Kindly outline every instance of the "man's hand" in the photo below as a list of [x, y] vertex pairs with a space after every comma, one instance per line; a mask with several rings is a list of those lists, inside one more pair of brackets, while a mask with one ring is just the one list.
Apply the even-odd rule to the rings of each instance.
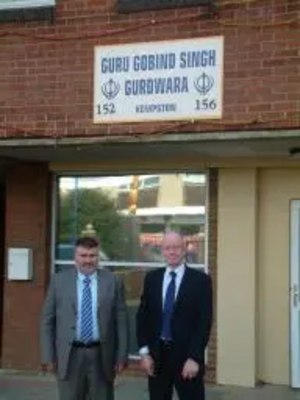
[[57, 369], [56, 365], [57, 364], [53, 362], [51, 363], [45, 363], [41, 364], [41, 372], [45, 374], [47, 373], [51, 374], [55, 374]]
[[127, 363], [125, 362], [118, 362], [115, 367], [116, 374], [118, 374], [118, 375], [122, 373], [126, 367], [127, 365]]
[[182, 371], [182, 375], [183, 379], [191, 379], [195, 378], [199, 371], [199, 364], [195, 361], [193, 359], [189, 358], [185, 363]]
[[145, 371], [148, 376], [154, 376], [154, 362], [151, 356], [149, 355], [143, 355], [141, 356], [140, 365], [143, 371]]

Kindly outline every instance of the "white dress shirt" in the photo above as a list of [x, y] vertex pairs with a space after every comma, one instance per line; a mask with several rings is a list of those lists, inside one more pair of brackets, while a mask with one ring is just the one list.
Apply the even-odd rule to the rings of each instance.
[[185, 268], [186, 267], [182, 264], [174, 269], [174, 268], [168, 266], [165, 271], [163, 281], [162, 300], [163, 307], [164, 305], [165, 298], [168, 286], [171, 281], [171, 274], [170, 274], [173, 270], [176, 274], [176, 276], [175, 283], [176, 281], [175, 298], [176, 300], [178, 293], [181, 282], [184, 274]]
[[[176, 272], [176, 280], [175, 278], [176, 285], [175, 294], [175, 298], [176, 300], [185, 270], [185, 266], [186, 265], [182, 264], [175, 268], [168, 266], [167, 265], [164, 275], [163, 279], [162, 296], [162, 303], [164, 307], [164, 304], [167, 288], [172, 278], [170, 273], [173, 271]], [[148, 346], [144, 346], [139, 350], [139, 354], [142, 355], [147, 355], [149, 354], [149, 350]]]

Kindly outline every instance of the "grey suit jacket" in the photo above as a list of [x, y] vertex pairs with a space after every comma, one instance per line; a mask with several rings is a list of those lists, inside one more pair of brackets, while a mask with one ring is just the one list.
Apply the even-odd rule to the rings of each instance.
[[[53, 275], [48, 291], [43, 308], [41, 321], [40, 338], [41, 355], [42, 363], [56, 362], [57, 366], [57, 373], [58, 379], [64, 379], [66, 376], [70, 352], [76, 333], [77, 309], [77, 272], [75, 268]], [[109, 271], [104, 269], [97, 270], [98, 282], [98, 321], [100, 334], [102, 365], [105, 374], [108, 380], [113, 380], [115, 375], [115, 364], [118, 362], [126, 362], [128, 350], [128, 322], [123, 283], [120, 278]]]

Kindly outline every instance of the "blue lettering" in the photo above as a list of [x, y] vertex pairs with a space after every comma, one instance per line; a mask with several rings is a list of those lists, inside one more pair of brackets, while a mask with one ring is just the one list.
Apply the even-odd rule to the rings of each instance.
[[174, 103], [168, 103], [164, 104], [145, 104], [137, 105], [135, 109], [136, 113], [155, 113], [176, 112], [176, 107], [178, 106]]
[[101, 71], [103, 74], [108, 73], [113, 73], [128, 72], [129, 70], [129, 57], [127, 56], [125, 57], [104, 58], [102, 58], [101, 63]]
[[175, 53], [163, 53], [161, 54], [149, 54], [137, 55], [133, 57], [133, 67], [134, 71], [147, 71], [168, 69], [170, 70], [175, 68], [176, 64], [176, 57]]
[[211, 66], [216, 66], [216, 51], [214, 50], [205, 50], [201, 51], [195, 51], [181, 52], [180, 55], [180, 68], [195, 68]]
[[185, 93], [189, 92], [188, 81], [188, 77], [171, 77], [167, 78], [162, 78], [131, 80], [125, 80], [125, 96], [135, 96], [143, 95], [162, 94]]

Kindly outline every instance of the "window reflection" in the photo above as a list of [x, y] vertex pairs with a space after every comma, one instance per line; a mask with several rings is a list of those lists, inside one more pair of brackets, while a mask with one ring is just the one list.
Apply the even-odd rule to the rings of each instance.
[[205, 262], [205, 228], [206, 194], [206, 174], [155, 174], [145, 175], [98, 177], [88, 177], [82, 176], [58, 178], [58, 195], [56, 245], [55, 251], [56, 263], [56, 270], [63, 268], [73, 267], [73, 257], [74, 243], [77, 237], [83, 235], [97, 236], [101, 242], [100, 264], [123, 276], [126, 288], [126, 296], [130, 312], [131, 330], [131, 353], [137, 353], [134, 331], [135, 312], [138, 304], [144, 276], [147, 270], [162, 265], [161, 244], [164, 232], [171, 230], [179, 231], [183, 235], [187, 250], [186, 255], [187, 262], [197, 267], [203, 267]]

